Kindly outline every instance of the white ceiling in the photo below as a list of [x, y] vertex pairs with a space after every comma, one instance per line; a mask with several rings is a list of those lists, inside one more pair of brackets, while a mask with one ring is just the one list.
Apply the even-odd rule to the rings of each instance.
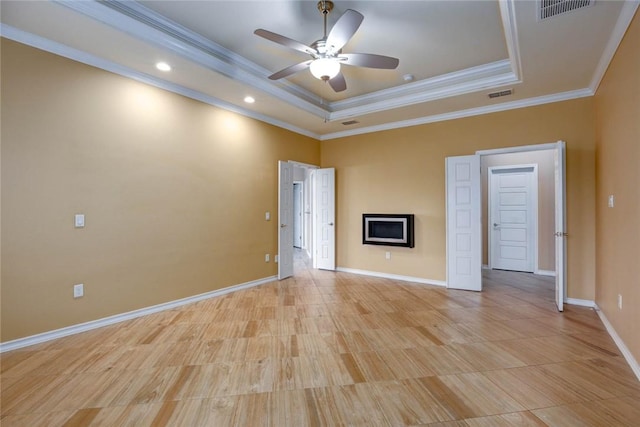
[[[347, 8], [364, 14], [364, 22], [342, 51], [372, 53], [400, 58], [397, 70], [380, 70], [342, 66], [348, 90], [337, 93], [306, 70], [279, 81], [270, 81], [267, 76], [310, 57], [252, 34], [255, 29], [262, 28], [308, 44], [323, 36], [323, 21], [314, 1], [31, 1], [1, 1], [2, 36], [117, 73], [319, 139], [339, 137], [593, 95], [638, 6], [638, 1], [596, 0], [593, 5], [544, 20], [537, 19], [538, 0], [417, 1], [336, 1], [328, 20], [329, 29]], [[168, 74], [157, 70], [154, 64], [162, 59], [174, 67]], [[488, 93], [513, 88], [511, 96], [489, 99]], [[244, 96], [251, 95], [257, 100], [254, 104], [243, 103]], [[408, 83], [402, 78], [409, 73], [415, 78]], [[342, 123], [351, 120], [359, 121], [351, 126]]]

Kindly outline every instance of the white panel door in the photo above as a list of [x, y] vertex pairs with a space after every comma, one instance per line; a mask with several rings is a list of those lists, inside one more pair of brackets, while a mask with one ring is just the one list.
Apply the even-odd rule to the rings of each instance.
[[565, 143], [561, 141], [557, 143], [554, 159], [555, 161], [555, 227], [556, 231], [555, 235], [556, 263], [556, 303], [559, 311], [563, 311], [563, 305], [565, 296], [566, 276], [566, 259], [567, 255], [566, 240], [567, 235], [566, 228], [566, 218], [565, 213], [566, 203], [565, 164]]
[[537, 194], [536, 188], [537, 180], [535, 166], [526, 166], [518, 167], [490, 167], [488, 173], [489, 181], [488, 185], [489, 193], [489, 222], [488, 231], [489, 235], [490, 261], [490, 268], [526, 272], [533, 272], [535, 265]]
[[333, 168], [317, 169], [314, 173], [315, 214], [316, 218], [315, 225], [316, 235], [314, 240], [315, 242], [314, 264], [316, 268], [328, 270], [335, 270], [335, 169]]
[[279, 226], [278, 241], [278, 279], [282, 280], [293, 275], [293, 175], [293, 165], [287, 162], [279, 161], [278, 213]]
[[446, 158], [446, 214], [447, 254], [446, 258], [447, 268], [447, 288], [482, 291], [481, 260], [481, 197], [480, 174], [480, 157], [476, 155]]

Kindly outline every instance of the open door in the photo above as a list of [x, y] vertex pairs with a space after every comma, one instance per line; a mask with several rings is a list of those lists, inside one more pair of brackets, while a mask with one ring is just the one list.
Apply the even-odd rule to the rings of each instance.
[[481, 212], [480, 155], [471, 155], [446, 158], [446, 233], [447, 253], [446, 257], [447, 271], [447, 288], [477, 291], [482, 291], [481, 256], [482, 252], [481, 243]]
[[293, 164], [279, 160], [278, 213], [279, 228], [278, 239], [278, 279], [281, 280], [285, 278], [293, 276], [293, 176]]
[[554, 160], [555, 164], [555, 237], [556, 262], [555, 264], [556, 272], [556, 304], [559, 311], [563, 311], [564, 294], [566, 283], [566, 256], [567, 254], [566, 241], [567, 234], [566, 229], [566, 218], [565, 214], [566, 202], [565, 152], [565, 141], [560, 141], [556, 143]]
[[314, 192], [313, 190], [315, 200], [314, 205], [315, 218], [314, 225], [315, 234], [314, 243], [315, 248], [313, 260], [315, 268], [329, 270], [335, 270], [335, 169], [333, 168], [315, 169], [313, 178]]

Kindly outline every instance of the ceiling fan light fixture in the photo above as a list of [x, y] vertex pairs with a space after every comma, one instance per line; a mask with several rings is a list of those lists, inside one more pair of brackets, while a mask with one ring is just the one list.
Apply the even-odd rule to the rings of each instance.
[[341, 72], [341, 63], [351, 66], [379, 69], [396, 69], [399, 63], [399, 59], [386, 56], [366, 53], [342, 53], [342, 49], [352, 38], [365, 18], [362, 14], [352, 9], [347, 9], [337, 20], [328, 34], [327, 31], [327, 16], [333, 7], [333, 3], [328, 0], [320, 0], [317, 4], [318, 9], [322, 12], [324, 24], [324, 36], [310, 45], [305, 44], [273, 32], [263, 29], [255, 29], [254, 34], [289, 48], [293, 49], [311, 56], [311, 59], [289, 66], [267, 77], [271, 80], [278, 80], [309, 68], [312, 75], [316, 78], [325, 82], [336, 92], [341, 92], [347, 89], [345, 77]]
[[340, 72], [340, 63], [334, 59], [328, 58], [319, 58], [310, 63], [310, 71], [315, 78], [325, 81], [332, 79]]

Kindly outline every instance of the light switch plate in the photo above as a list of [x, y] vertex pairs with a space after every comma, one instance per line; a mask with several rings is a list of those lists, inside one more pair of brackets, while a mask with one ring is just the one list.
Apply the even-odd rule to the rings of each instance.
[[74, 218], [74, 222], [75, 228], [83, 228], [85, 225], [85, 215], [83, 214], [76, 214]]
[[74, 298], [78, 298], [83, 297], [84, 292], [83, 285], [84, 284], [75, 284], [73, 288], [73, 294]]

